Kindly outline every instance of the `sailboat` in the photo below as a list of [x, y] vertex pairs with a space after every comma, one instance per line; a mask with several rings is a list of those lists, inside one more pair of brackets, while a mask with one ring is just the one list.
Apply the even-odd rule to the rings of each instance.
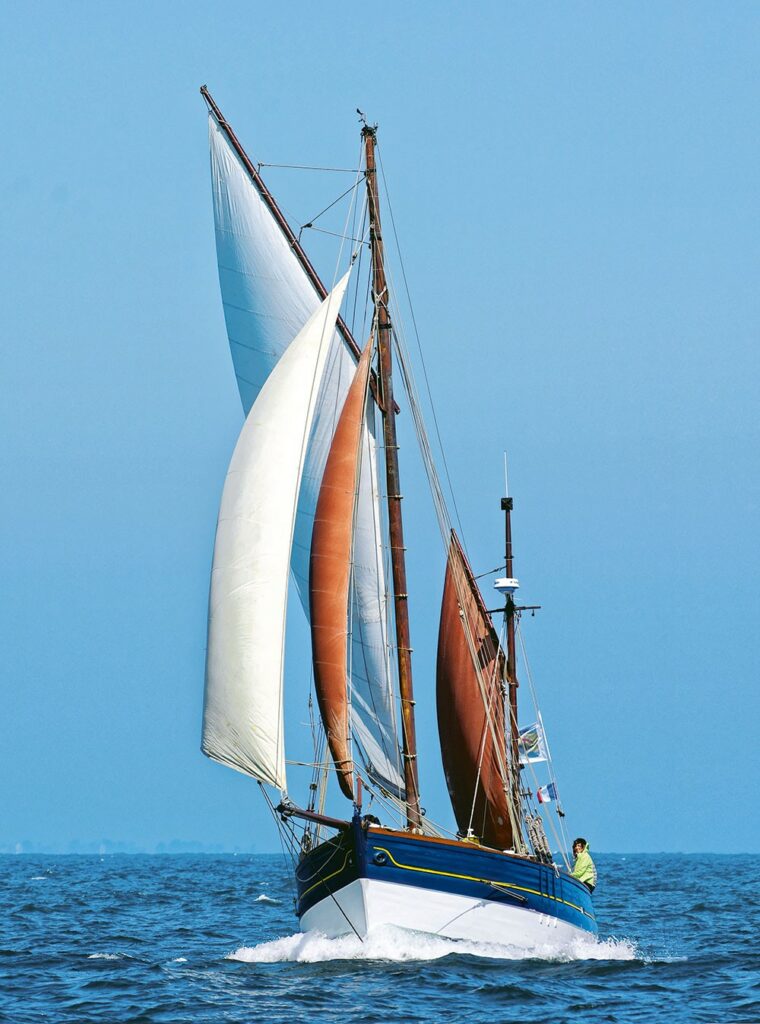
[[[296, 913], [302, 930], [363, 938], [386, 925], [450, 938], [495, 941], [526, 949], [594, 934], [597, 928], [590, 891], [571, 874], [566, 854], [553, 854], [536, 796], [538, 762], [550, 772], [550, 782], [537, 790], [558, 811], [555, 849], [568, 847], [542, 719], [521, 728], [518, 717], [517, 647], [522, 635], [512, 550], [512, 496], [500, 499], [506, 527], [503, 572], [494, 582], [500, 608], [489, 609], [447, 510], [395, 309], [382, 232], [376, 130], [361, 114], [362, 159], [352, 191], [353, 219], [341, 234], [342, 262], [328, 290], [285, 216], [205, 85], [201, 88], [208, 114], [217, 256], [226, 327], [245, 419], [226, 477], [217, 526], [210, 590], [202, 749], [208, 757], [256, 779], [294, 862]], [[437, 653], [435, 709], [415, 706], [396, 415], [399, 410], [393, 367], [398, 366], [421, 449], [441, 532], [445, 559]], [[311, 628], [313, 694], [303, 694], [311, 716], [312, 760], [285, 757], [285, 653], [290, 577]], [[457, 827], [432, 821], [421, 804], [415, 722], [416, 713], [437, 714], [441, 759]], [[341, 309], [363, 254], [369, 254], [368, 307], [361, 346]], [[287, 780], [297, 768], [308, 775], [299, 799]], [[344, 810], [326, 814], [330, 802]]]

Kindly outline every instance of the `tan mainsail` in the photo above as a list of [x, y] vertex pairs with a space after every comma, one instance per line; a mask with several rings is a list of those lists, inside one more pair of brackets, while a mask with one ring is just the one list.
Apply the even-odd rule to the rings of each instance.
[[347, 678], [349, 594], [354, 512], [360, 468], [361, 443], [370, 363], [371, 341], [363, 352], [341, 413], [327, 460], [315, 512], [310, 561], [310, 601], [312, 646], [316, 693], [331, 755], [335, 763], [341, 789], [349, 799], [353, 799], [353, 766], [351, 758]]
[[505, 658], [483, 600], [456, 534], [452, 530], [445, 581], [439, 633], [437, 664], [437, 714], [443, 765], [458, 828], [463, 835], [470, 829], [486, 845], [499, 849], [513, 847], [513, 835], [507, 796], [505, 737], [505, 716], [502, 686]]

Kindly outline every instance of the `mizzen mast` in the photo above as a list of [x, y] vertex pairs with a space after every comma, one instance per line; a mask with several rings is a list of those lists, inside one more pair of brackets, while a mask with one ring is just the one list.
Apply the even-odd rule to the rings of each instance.
[[421, 821], [415, 727], [408, 603], [397, 440], [392, 382], [392, 326], [388, 308], [388, 290], [384, 267], [384, 252], [380, 219], [375, 155], [376, 128], [365, 124], [362, 130], [365, 152], [370, 239], [373, 274], [373, 288], [378, 334], [380, 395], [384, 429], [387, 498], [394, 597], [394, 609], [402, 721], [402, 745], [408, 829], [420, 829]]
[[520, 780], [519, 739], [517, 710], [517, 691], [518, 685], [516, 665], [515, 621], [517, 610], [514, 599], [517, 583], [513, 575], [513, 560], [511, 522], [511, 513], [513, 509], [513, 498], [508, 496], [501, 499], [501, 507], [505, 514], [505, 539], [506, 583], [511, 584], [506, 590], [506, 605], [505, 609], [507, 640], [507, 659], [506, 672], [508, 692], [509, 720], [509, 729], [512, 769], [512, 798], [516, 821], [520, 821], [520, 807], [521, 803]]

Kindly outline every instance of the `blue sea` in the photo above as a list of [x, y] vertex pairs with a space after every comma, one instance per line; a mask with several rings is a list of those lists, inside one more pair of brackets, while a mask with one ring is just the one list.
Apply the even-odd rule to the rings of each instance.
[[183, 1024], [237, 1022], [295, 1023], [452, 1022], [552, 1022], [760, 1022], [760, 985], [758, 963], [759, 858], [747, 856], [597, 855], [601, 881], [595, 896], [601, 939], [537, 951], [528, 957], [507, 946], [457, 942], [387, 930], [362, 943], [355, 937], [334, 940], [297, 933], [290, 868], [280, 857], [264, 855], [216, 856], [190, 855], [32, 856], [0, 856], [0, 1020], [14, 1024], [106, 1022], [110, 1024]]

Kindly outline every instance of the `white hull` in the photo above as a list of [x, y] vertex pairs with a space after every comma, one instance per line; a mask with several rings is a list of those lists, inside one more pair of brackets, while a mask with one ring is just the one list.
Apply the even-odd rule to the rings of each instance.
[[335, 937], [356, 931], [363, 939], [371, 931], [384, 925], [392, 925], [410, 930], [452, 938], [494, 943], [531, 949], [549, 942], [563, 944], [579, 938], [589, 939], [589, 933], [568, 923], [535, 911], [455, 894], [364, 878], [351, 882], [332, 897], [320, 901], [303, 914], [300, 925], [302, 931], [318, 931], [329, 937]]

